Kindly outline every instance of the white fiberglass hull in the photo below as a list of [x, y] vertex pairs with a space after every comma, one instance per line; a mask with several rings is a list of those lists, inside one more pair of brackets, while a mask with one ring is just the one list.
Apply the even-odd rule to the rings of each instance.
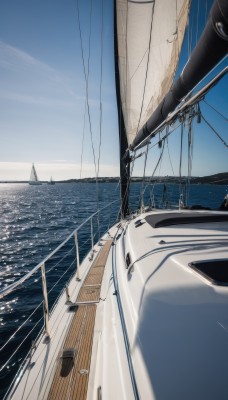
[[[153, 219], [160, 215], [161, 211], [143, 214], [134, 218], [124, 220], [110, 229], [102, 240], [113, 240], [107, 260], [101, 288], [100, 299], [96, 306], [96, 314], [87, 394], [85, 398], [95, 400], [99, 394], [104, 399], [197, 399], [228, 399], [227, 372], [228, 347], [227, 343], [228, 319], [227, 315], [228, 299], [228, 287], [224, 282], [216, 283], [192, 268], [191, 264], [203, 261], [217, 260], [228, 262], [228, 222], [226, 213], [219, 213], [225, 220], [194, 222], [193, 213], [197, 218], [197, 213], [188, 211], [179, 212], [179, 215], [187, 218], [188, 222], [153, 227]], [[41, 337], [36, 350], [29, 360], [24, 373], [16, 389], [9, 398], [17, 399], [47, 399], [57, 363], [72, 317], [63, 292], [50, 318], [51, 341], [46, 341]], [[69, 287], [71, 298], [74, 302], [93, 261], [87, 256], [81, 266], [81, 283], [72, 278]], [[95, 253], [100, 251], [101, 247], [99, 243], [94, 247]], [[165, 211], [163, 214], [169, 217], [173, 214]], [[212, 217], [218, 214], [211, 212]]]

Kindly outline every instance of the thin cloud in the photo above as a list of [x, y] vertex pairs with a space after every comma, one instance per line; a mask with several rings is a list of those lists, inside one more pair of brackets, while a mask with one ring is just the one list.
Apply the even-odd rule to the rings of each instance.
[[[75, 107], [75, 102], [65, 101], [61, 99], [53, 98], [49, 98], [41, 96], [34, 96], [8, 91], [10, 92], [0, 92], [0, 98], [7, 100], [17, 101], [18, 102], [31, 104], [44, 106], [53, 107]], [[77, 96], [77, 100], [80, 101], [84, 101], [83, 97]]]
[[[0, 98], [8, 99], [10, 100], [39, 105], [56, 106], [54, 105], [72, 106], [74, 101], [85, 101], [85, 89], [83, 83], [80, 90], [81, 95], [77, 94], [72, 87], [77, 86], [70, 79], [54, 68], [32, 56], [32, 55], [18, 48], [12, 46], [0, 40], [0, 68], [6, 70], [7, 72], [11, 71], [17, 79], [17, 82], [21, 82], [21, 93], [15, 93], [9, 88], [12, 83], [11, 77], [9, 78], [8, 83], [9, 90], [6, 92], [0, 91]], [[48, 88], [48, 82], [54, 82], [56, 88], [61, 94], [61, 98], [63, 95], [61, 88], [64, 89], [67, 96], [73, 98], [72, 102], [56, 100], [56, 93], [52, 94], [50, 99], [43, 97], [37, 96], [34, 89], [33, 91], [34, 95], [29, 95], [24, 91], [29, 90], [30, 92], [32, 88], [31, 79], [36, 86], [37, 81], [46, 82], [45, 87]], [[100, 107], [99, 100], [93, 96], [89, 95], [89, 103], [90, 107], [95, 109]], [[109, 103], [104, 100], [102, 102], [104, 107], [108, 107]], [[54, 86], [49, 87], [49, 98]], [[29, 85], [25, 85], [28, 78], [30, 81]], [[4, 77], [4, 87], [6, 82]]]
[[44, 70], [51, 73], [56, 73], [57, 71], [53, 68], [46, 64], [40, 61], [34, 57], [27, 53], [2, 41], [0, 39], [0, 53], [1, 57], [0, 60], [0, 64], [2, 67], [11, 66], [13, 67], [16, 66], [18, 67], [18, 63], [20, 63], [29, 66], [35, 66]]
[[[75, 99], [79, 99], [75, 92], [72, 88], [72, 83], [69, 78], [64, 75], [56, 69], [34, 57], [30, 54], [18, 48], [12, 46], [0, 40], [0, 68], [3, 69], [7, 72], [11, 71], [13, 73], [18, 77], [22, 74], [24, 79], [33, 78], [35, 84], [37, 80], [48, 81], [53, 82], [64, 89], [65, 92], [71, 95]], [[23, 90], [26, 86], [23, 84], [22, 86]], [[27, 74], [24, 76], [25, 72]], [[10, 79], [9, 82], [10, 85]]]

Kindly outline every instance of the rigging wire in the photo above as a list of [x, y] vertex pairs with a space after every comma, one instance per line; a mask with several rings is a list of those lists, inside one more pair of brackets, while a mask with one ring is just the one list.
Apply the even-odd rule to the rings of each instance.
[[192, 166], [193, 148], [193, 126], [194, 114], [190, 114], [188, 118], [188, 177], [186, 191], [186, 204], [188, 204], [189, 200], [190, 182], [192, 170]]
[[186, 201], [183, 201], [182, 184], [181, 180], [182, 174], [182, 164], [183, 148], [183, 141], [184, 125], [184, 121], [182, 121], [181, 126], [181, 137], [180, 150], [180, 154], [179, 171], [179, 179], [180, 181], [179, 186], [180, 198], [181, 198], [183, 203]]
[[87, 67], [88, 69], [88, 73], [86, 73], [85, 61], [83, 44], [80, 18], [79, 5], [79, 0], [77, 0], [77, 9], [78, 25], [80, 38], [81, 56], [82, 56], [83, 68], [85, 82], [86, 88], [86, 99], [87, 111], [88, 115], [90, 132], [91, 144], [92, 148], [94, 165], [95, 171], [95, 176], [96, 174], [96, 170], [97, 170], [96, 166], [96, 162], [94, 145], [93, 140], [92, 125], [90, 112], [89, 99], [88, 87], [89, 77], [90, 56], [91, 42], [91, 33], [92, 5], [92, 0], [90, 2], [90, 17], [89, 38], [89, 48], [88, 63]]
[[86, 108], [86, 102], [85, 100], [84, 115], [83, 130], [82, 144], [81, 151], [80, 169], [80, 178], [81, 180], [82, 173], [82, 169], [83, 157], [84, 145], [85, 129], [85, 124]]
[[224, 117], [226, 116], [224, 115], [210, 104], [204, 99], [203, 100], [206, 105], [207, 105], [216, 112], [223, 118], [224, 118], [224, 120], [228, 122], [228, 118]]
[[[168, 135], [167, 136], [166, 134], [165, 142], [166, 140], [168, 155], [169, 159], [173, 175], [174, 177], [174, 170], [170, 154], [168, 139]], [[167, 125], [167, 135], [168, 134], [168, 127]]]
[[[174, 170], [171, 157], [170, 152], [168, 140], [168, 135], [166, 139], [165, 139], [167, 146], [168, 155], [172, 171], [173, 176], [175, 176], [174, 171]], [[171, 193], [174, 193], [174, 188], [172, 188]], [[167, 125], [167, 134], [168, 132], [169, 127]], [[167, 201], [168, 199], [168, 192], [167, 194]]]
[[191, 178], [192, 168], [193, 150], [193, 125], [194, 115], [192, 115], [190, 116], [189, 125], [188, 137], [189, 149], [189, 166], [188, 171], [189, 175], [189, 179]]
[[147, 144], [147, 149], [145, 153], [144, 168], [142, 181], [141, 194], [141, 214], [144, 210], [144, 195], [145, 189], [144, 191], [145, 180], [145, 176], [147, 160], [149, 147], [149, 144]]
[[162, 147], [159, 158], [155, 167], [150, 178], [149, 183], [150, 184], [154, 175], [161, 160], [163, 155], [164, 149], [164, 144], [165, 142], [163, 141]]
[[[101, 29], [100, 36], [101, 44], [100, 65], [100, 77], [99, 98], [99, 105], [100, 109], [99, 122], [99, 137], [98, 156], [96, 174], [96, 189], [97, 207], [97, 211], [99, 208], [99, 199], [98, 180], [99, 176], [100, 160], [101, 148], [102, 128], [102, 116], [103, 118], [102, 111], [102, 93], [103, 73], [103, 20], [104, 22], [103, 13], [103, 0], [101, 0]], [[98, 220], [98, 226], [99, 238], [100, 236], [100, 214], [99, 212], [97, 216]]]
[[[81, 52], [86, 92], [86, 105], [89, 123], [90, 136], [93, 158], [94, 168], [95, 172], [96, 188], [96, 197], [97, 211], [99, 208], [99, 199], [98, 182], [100, 166], [101, 145], [102, 129], [102, 121], [103, 117], [102, 112], [102, 94], [103, 72], [103, 35], [104, 17], [104, 13], [103, 0], [101, 0], [101, 45], [100, 68], [100, 87], [99, 104], [100, 108], [99, 125], [99, 140], [98, 151], [97, 164], [96, 159], [94, 142], [90, 110], [89, 99], [89, 87], [90, 65], [91, 44], [92, 26], [93, 4], [92, 0], [90, 0], [90, 7], [89, 30], [89, 49], [87, 67], [87, 73], [86, 71], [84, 50], [83, 45], [81, 24], [80, 21], [79, 0], [77, 0], [77, 11], [78, 23], [80, 38]], [[100, 235], [100, 229], [99, 214], [97, 215], [98, 221], [98, 230]], [[82, 167], [82, 154], [81, 156], [81, 169]], [[83, 134], [83, 143], [84, 141], [84, 132]], [[80, 172], [80, 179], [81, 177], [81, 170]]]
[[[127, 109], [127, 93], [128, 89], [127, 85], [128, 67], [128, 17], [129, 13], [128, 6], [128, 2], [127, 0], [126, 22], [126, 27], [125, 44], [125, 57], [126, 61], [125, 66], [125, 79], [126, 79], [124, 87], [124, 94], [123, 92], [125, 106]], [[125, 127], [127, 124], [125, 120], [125, 122]], [[124, 112], [123, 115], [125, 114]]]
[[[163, 157], [162, 157], [160, 162], [159, 167], [158, 175], [161, 176], [161, 172], [162, 166]], [[163, 142], [164, 147], [165, 149], [165, 142]], [[161, 143], [160, 141], [161, 145], [158, 146], [162, 146], [162, 141]]]
[[101, 4], [102, 8], [101, 13], [101, 49], [100, 68], [100, 90], [99, 94], [100, 106], [100, 110], [99, 137], [99, 148], [98, 153], [97, 172], [97, 179], [99, 176], [100, 159], [101, 145], [102, 127], [102, 92], [103, 74], [103, 0], [101, 0]]
[[[151, 183], [153, 177], [162, 158], [163, 154], [165, 141], [173, 132], [177, 130], [182, 123], [179, 124], [170, 131], [168, 132], [160, 139], [154, 144], [151, 146], [149, 146], [150, 144], [148, 141], [148, 150], [142, 152], [136, 156], [136, 151], [134, 151], [134, 157], [133, 155], [131, 159], [133, 163], [137, 158], [138, 158], [142, 156], [148, 152], [148, 151], [156, 146], [161, 142], [163, 143], [160, 156], [158, 161], [152, 174], [150, 178], [149, 183], [145, 186], [144, 191], [145, 194], [146, 189]], [[172, 167], [171, 157], [170, 160], [170, 161], [173, 173], [174, 175], [173, 165]], [[170, 157], [170, 153], [169, 156]], [[151, 193], [150, 194], [151, 196]]]
[[[162, 158], [164, 150], [165, 141], [163, 141], [163, 142], [159, 158], [155, 167], [153, 171], [149, 180], [149, 181], [148, 185], [145, 187], [145, 191], [147, 186], [149, 186], [150, 187], [151, 185], [152, 179]], [[153, 198], [153, 192], [155, 185], [154, 183], [152, 186], [152, 190], [150, 189], [150, 198]], [[154, 199], [153, 202], [154, 204]]]
[[[174, 128], [174, 129], [170, 131], [166, 134], [163, 136], [161, 140], [159, 139], [156, 143], [149, 147], [149, 150], [157, 146], [162, 139], [162, 141], [169, 137], [172, 133], [180, 127], [181, 123], [177, 126], [175, 127]], [[143, 152], [142, 154], [144, 154]], [[164, 131], [164, 128], [163, 129]]]
[[[135, 156], [134, 157], [133, 155], [132, 159], [131, 168], [127, 182], [127, 186], [124, 197], [123, 196], [122, 203], [124, 204], [126, 199], [128, 195], [128, 192], [132, 176], [135, 162]], [[120, 204], [119, 213], [120, 216], [121, 214], [122, 204]], [[134, 156], [135, 154], [136, 152], [135, 150], [134, 152]], [[126, 166], [125, 166], [126, 168], [128, 167]]]
[[204, 120], [204, 121], [216, 135], [219, 139], [224, 145], [226, 147], [228, 147], [228, 145], [225, 141], [215, 129], [205, 118], [203, 115], [201, 115], [203, 120]]

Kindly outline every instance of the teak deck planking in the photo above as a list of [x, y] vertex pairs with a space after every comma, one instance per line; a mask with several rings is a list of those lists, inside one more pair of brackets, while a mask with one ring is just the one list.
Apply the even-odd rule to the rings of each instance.
[[[91, 356], [96, 312], [96, 304], [89, 304], [76, 305], [76, 310], [62, 350], [67, 349], [72, 349], [75, 353], [74, 358], [70, 357], [63, 358], [61, 353], [57, 360], [56, 370], [48, 397], [48, 400], [71, 400], [75, 399], [80, 400], [86, 400]], [[99, 302], [101, 285], [105, 266], [112, 242], [112, 240], [108, 240], [103, 247], [94, 261], [77, 296], [76, 303], [85, 302]]]

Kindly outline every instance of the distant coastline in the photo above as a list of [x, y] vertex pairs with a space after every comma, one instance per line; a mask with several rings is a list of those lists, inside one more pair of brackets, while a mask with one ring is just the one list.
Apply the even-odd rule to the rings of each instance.
[[[211, 184], [224, 185], [228, 185], [228, 172], [220, 173], [208, 176], [200, 177], [191, 177], [190, 181], [192, 185], [193, 184]], [[156, 183], [173, 183], [180, 184], [180, 178], [176, 176], [166, 176], [164, 177], [153, 177], [151, 182]], [[73, 179], [54, 181], [57, 183], [95, 183], [97, 179], [93, 178]], [[97, 182], [104, 183], [119, 183], [119, 177], [99, 177]], [[27, 183], [29, 182], [24, 180], [18, 181], [14, 180], [1, 180], [0, 183]], [[142, 177], [132, 177], [132, 183], [140, 182], [142, 181]], [[144, 181], [149, 182], [151, 178], [147, 176]], [[187, 177], [182, 177], [182, 182], [186, 182]], [[48, 181], [41, 181], [43, 184], [48, 183]]]

